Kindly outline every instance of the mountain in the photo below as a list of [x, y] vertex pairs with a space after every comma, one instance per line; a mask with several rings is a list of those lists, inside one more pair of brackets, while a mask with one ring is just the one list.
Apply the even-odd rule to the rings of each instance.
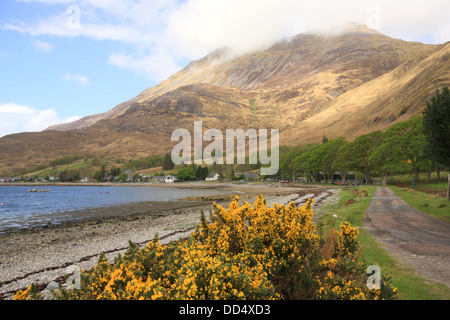
[[194, 121], [201, 120], [204, 128], [230, 129], [265, 128], [280, 128], [280, 143], [289, 145], [319, 142], [325, 133], [330, 138], [344, 136], [349, 139], [376, 130], [383, 130], [394, 124], [420, 114], [430, 96], [439, 87], [450, 85], [450, 43], [431, 45], [394, 39], [360, 25], [354, 24], [343, 33], [336, 35], [328, 35], [310, 32], [284, 39], [264, 50], [238, 55], [226, 48], [219, 49], [199, 60], [193, 62], [161, 83], [145, 90], [134, 98], [117, 106], [105, 113], [89, 116], [74, 122], [51, 127], [42, 132], [9, 135], [0, 139], [0, 176], [29, 170], [38, 165], [66, 155], [93, 155], [120, 158], [136, 158], [169, 152], [175, 143], [170, 141], [171, 133], [179, 127], [192, 131]]

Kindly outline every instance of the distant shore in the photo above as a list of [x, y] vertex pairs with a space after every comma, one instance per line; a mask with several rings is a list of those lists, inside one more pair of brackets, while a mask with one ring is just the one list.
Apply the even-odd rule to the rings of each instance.
[[[147, 186], [190, 188], [213, 188], [223, 190], [223, 195], [198, 197], [177, 201], [148, 201], [108, 207], [79, 210], [78, 215], [85, 215], [85, 219], [44, 227], [37, 227], [30, 230], [22, 230], [0, 234], [0, 299], [10, 299], [15, 291], [26, 287], [32, 283], [40, 284], [42, 290], [52, 281], [67, 273], [67, 267], [75, 265], [83, 269], [90, 269], [96, 264], [99, 252], [104, 252], [111, 261], [119, 253], [124, 253], [130, 240], [142, 246], [158, 234], [163, 244], [189, 235], [199, 223], [201, 210], [208, 216], [209, 210], [213, 209], [213, 201], [226, 207], [235, 195], [239, 195], [242, 201], [249, 201], [252, 205], [258, 194], [263, 194], [270, 206], [274, 202], [281, 204], [287, 204], [292, 200], [304, 198], [311, 194], [318, 195], [327, 189], [317, 186], [284, 186], [276, 184], [199, 183], [174, 183], [176, 184], [152, 185]], [[145, 186], [145, 184], [137, 184], [133, 186]]]
[[[111, 182], [4, 182], [0, 184], [0, 186], [109, 186], [107, 187], [114, 186], [160, 186], [169, 185], [169, 183], [159, 182], [151, 182], [133, 183]], [[180, 182], [176, 184], [181, 184]]]
[[[279, 187], [282, 185], [278, 182], [237, 182], [229, 181], [217, 182], [195, 181], [189, 181], [187, 182], [177, 182], [173, 183], [157, 182], [136, 182], [132, 183], [122, 182], [33, 182], [35, 183], [27, 182], [6, 182], [0, 183], [0, 186], [20, 186], [41, 187], [64, 186], [76, 186], [115, 187], [113, 186], [122, 187], [152, 187], [175, 188], [202, 189], [228, 189], [237, 186], [237, 187], [248, 186], [246, 189], [251, 189], [258, 188], [258, 186], [275, 187]], [[284, 185], [281, 187], [289, 187], [289, 185]], [[263, 189], [267, 191], [267, 188]]]

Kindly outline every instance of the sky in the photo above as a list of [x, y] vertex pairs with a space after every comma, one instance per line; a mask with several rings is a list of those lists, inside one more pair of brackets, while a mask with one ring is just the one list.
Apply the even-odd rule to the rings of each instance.
[[157, 84], [184, 67], [191, 61], [201, 58], [217, 48], [228, 46], [238, 54], [266, 48], [278, 40], [304, 32], [318, 30], [324, 31], [337, 30], [337, 26], [348, 21], [358, 22], [389, 36], [405, 40], [434, 44], [450, 41], [450, 0], [436, 0], [268, 0], [0, 0], [0, 136], [26, 131], [40, 131], [51, 125], [73, 121], [85, 116], [108, 111], [115, 106], [136, 96], [147, 88]]

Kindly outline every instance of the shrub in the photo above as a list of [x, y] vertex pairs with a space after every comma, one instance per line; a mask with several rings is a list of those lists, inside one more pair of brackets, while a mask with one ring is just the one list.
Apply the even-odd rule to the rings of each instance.
[[352, 198], [347, 200], [343, 203], [343, 206], [347, 206], [355, 202], [356, 201]]
[[360, 197], [368, 197], [368, 193], [366, 189], [353, 189], [352, 192], [353, 195]]
[[14, 297], [14, 300], [41, 300], [42, 298], [41, 294], [39, 292], [35, 286], [36, 285], [32, 284], [25, 290], [21, 290], [16, 293]]
[[[202, 211], [200, 223], [188, 239], [161, 245], [156, 237], [142, 249], [132, 242], [124, 256], [118, 255], [111, 265], [101, 253], [97, 265], [90, 270], [82, 272], [80, 289], [64, 289], [52, 293], [55, 299], [250, 299], [393, 299], [397, 290], [392, 287], [389, 276], [384, 277], [380, 290], [367, 288], [364, 264], [357, 261], [358, 244], [358, 230], [346, 222], [342, 224], [339, 232], [334, 230], [322, 240], [313, 222], [312, 199], [298, 209], [293, 202], [286, 206], [274, 204], [273, 208], [268, 208], [263, 197], [259, 196], [253, 207], [247, 201], [239, 207], [238, 196], [229, 204], [228, 209], [215, 204], [208, 221]], [[30, 298], [29, 293], [20, 291], [16, 295], [17, 299]]]

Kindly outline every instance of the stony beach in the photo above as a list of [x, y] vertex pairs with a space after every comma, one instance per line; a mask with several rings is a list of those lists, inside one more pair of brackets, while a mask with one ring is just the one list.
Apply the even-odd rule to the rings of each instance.
[[176, 183], [169, 186], [183, 188], [216, 188], [224, 191], [222, 196], [200, 197], [178, 201], [155, 201], [84, 210], [76, 212], [85, 218], [76, 221], [53, 226], [49, 226], [0, 234], [0, 299], [11, 299], [15, 291], [25, 288], [34, 282], [41, 290], [53, 286], [57, 282], [64, 283], [63, 275], [67, 274], [72, 266], [77, 266], [83, 269], [91, 269], [96, 263], [100, 252], [104, 252], [111, 262], [119, 253], [123, 254], [127, 250], [129, 240], [144, 247], [157, 233], [161, 243], [165, 243], [189, 236], [199, 222], [202, 209], [206, 214], [213, 209], [213, 202], [226, 206], [235, 195], [240, 195], [240, 201], [247, 201], [253, 204], [258, 194], [263, 194], [269, 207], [276, 203], [285, 205], [292, 201], [300, 205], [310, 197], [315, 199], [315, 206], [321, 206], [333, 199], [338, 190], [311, 186], [282, 185], [277, 183], [267, 184], [202, 183]]

